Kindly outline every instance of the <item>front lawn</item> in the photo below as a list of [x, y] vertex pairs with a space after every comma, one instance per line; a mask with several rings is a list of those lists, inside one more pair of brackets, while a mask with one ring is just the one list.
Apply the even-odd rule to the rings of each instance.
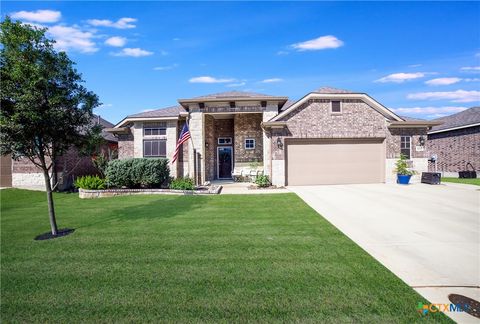
[[443, 177], [442, 176], [441, 181], [446, 182], [458, 183], [474, 185], [480, 186], [480, 178], [465, 179], [463, 178], [445, 177]]
[[201, 196], [134, 196], [81, 201], [76, 194], [55, 194], [59, 227], [72, 227], [77, 230], [69, 236], [49, 241], [33, 241], [34, 236], [49, 230], [45, 194], [40, 192], [9, 189], [1, 191], [1, 317], [4, 322], [238, 322], [399, 322], [450, 321], [442, 314], [420, 315], [416, 310], [417, 304], [425, 300], [346, 237], [293, 194]]

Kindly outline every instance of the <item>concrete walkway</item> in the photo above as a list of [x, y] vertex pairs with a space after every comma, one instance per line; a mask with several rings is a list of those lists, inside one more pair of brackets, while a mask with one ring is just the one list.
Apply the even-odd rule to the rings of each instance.
[[[385, 266], [432, 303], [450, 303], [448, 295], [454, 293], [463, 295], [480, 301], [480, 201], [480, 188], [472, 186], [444, 185], [433, 186], [422, 184], [404, 186], [393, 184], [371, 184], [369, 185], [347, 185], [325, 186], [289, 187], [290, 190], [296, 193], [308, 204]], [[464, 313], [450, 312], [446, 314], [460, 323], [479, 322], [476, 318]]]
[[222, 185], [222, 189], [221, 194], [261, 194], [284, 193], [288, 193], [290, 192], [287, 188], [277, 189], [249, 189], [248, 187], [252, 185], [252, 183], [243, 182], [223, 181], [213, 181], [212, 184], [218, 185]]

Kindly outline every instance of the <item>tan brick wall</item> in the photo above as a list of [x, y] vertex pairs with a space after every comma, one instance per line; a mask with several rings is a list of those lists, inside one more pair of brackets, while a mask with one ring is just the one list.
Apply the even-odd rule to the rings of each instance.
[[133, 158], [134, 156], [134, 141], [132, 133], [127, 135], [119, 135], [118, 138], [118, 158], [121, 159]]
[[[234, 143], [235, 163], [256, 162], [263, 163], [263, 132], [261, 128], [262, 114], [247, 113], [249, 114], [239, 114], [235, 115], [234, 124], [234, 136], [235, 134]], [[245, 139], [255, 139], [255, 149], [245, 149]]]
[[[438, 158], [437, 163], [437, 171], [448, 172], [456, 172], [465, 170], [467, 162], [471, 162], [476, 170], [480, 170], [480, 126], [473, 127], [428, 135], [427, 147], [430, 154], [436, 154]], [[434, 167], [431, 163], [428, 168], [433, 171]]]
[[[205, 148], [205, 176], [206, 181], [210, 181], [216, 179], [217, 171], [217, 157], [218, 137], [230, 137], [234, 140], [234, 119], [214, 119], [211, 115], [205, 114], [205, 142], [208, 143], [208, 148]], [[233, 149], [233, 154], [235, 157], [235, 148], [231, 145]]]

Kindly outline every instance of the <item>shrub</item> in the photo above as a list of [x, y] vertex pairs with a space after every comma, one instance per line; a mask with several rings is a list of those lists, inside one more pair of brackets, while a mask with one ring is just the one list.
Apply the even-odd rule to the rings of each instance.
[[170, 183], [170, 189], [183, 190], [193, 190], [195, 186], [194, 184], [194, 180], [192, 178], [184, 177], [186, 178], [181, 178], [173, 179]]
[[132, 158], [134, 159], [113, 160], [109, 162], [106, 171], [107, 184], [114, 187], [140, 188], [159, 188], [166, 183], [170, 176], [169, 172], [168, 159], [145, 158]]
[[270, 185], [269, 177], [266, 175], [258, 175], [255, 180], [255, 184], [259, 187], [269, 187]]
[[394, 172], [401, 175], [414, 175], [416, 172], [412, 170], [409, 170], [408, 167], [407, 157], [403, 154], [401, 154], [399, 159], [396, 161], [395, 166]]
[[87, 175], [88, 176], [83, 176], [79, 177], [76, 179], [74, 184], [76, 188], [78, 188], [90, 190], [98, 190], [105, 189], [106, 187], [106, 183], [105, 179], [103, 179], [96, 175], [95, 176]]

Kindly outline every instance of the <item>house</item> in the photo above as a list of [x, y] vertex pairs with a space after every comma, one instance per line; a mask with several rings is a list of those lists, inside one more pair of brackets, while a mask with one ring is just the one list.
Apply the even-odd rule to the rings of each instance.
[[[34, 188], [45, 189], [43, 172], [29, 160], [25, 158], [17, 160], [12, 160], [10, 156], [2, 156], [1, 177], [3, 187]], [[80, 156], [78, 150], [72, 147], [63, 155], [57, 158], [55, 162], [56, 174], [58, 181], [57, 189], [62, 190], [70, 188], [73, 184], [74, 178], [84, 175], [97, 174], [98, 171], [93, 164], [90, 156]], [[102, 126], [102, 137], [106, 140], [106, 144], [102, 147], [102, 151], [111, 152], [117, 150], [117, 139], [110, 133], [104, 130], [115, 126], [106, 120], [95, 114], [91, 121], [93, 125], [98, 124]]]
[[118, 138], [119, 158], [140, 157], [163, 157], [171, 159], [174, 153], [178, 137], [184, 123], [188, 122], [191, 133], [191, 140], [183, 145], [178, 161], [170, 165], [172, 176], [191, 176], [199, 183], [232, 178], [232, 172], [247, 174], [259, 165], [264, 174], [268, 175], [274, 185], [305, 185], [361, 183], [378, 183], [395, 180], [393, 172], [395, 161], [402, 152], [411, 160], [412, 167], [419, 171], [426, 171], [428, 167], [428, 157], [425, 146], [428, 129], [440, 122], [420, 121], [408, 121], [395, 114], [367, 94], [325, 87], [304, 95], [299, 101], [291, 101], [286, 97], [247, 92], [226, 92], [178, 100], [178, 105], [127, 116], [113, 128], [108, 130]]
[[[436, 170], [443, 173], [446, 176], [451, 176], [458, 177], [458, 171], [466, 170], [466, 164], [471, 163], [476, 170], [480, 171], [480, 107], [473, 107], [461, 112], [434, 120], [443, 124], [435, 126], [428, 132], [428, 149], [431, 154], [437, 155]], [[435, 164], [431, 163], [429, 168], [435, 171]]]

